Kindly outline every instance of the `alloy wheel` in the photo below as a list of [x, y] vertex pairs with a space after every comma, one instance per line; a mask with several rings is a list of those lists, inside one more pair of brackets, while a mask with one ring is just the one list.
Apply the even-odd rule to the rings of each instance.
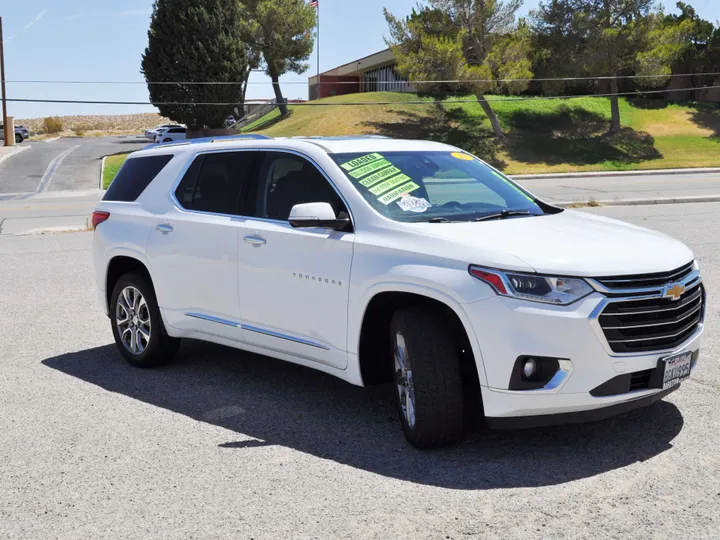
[[151, 321], [148, 304], [140, 291], [136, 287], [127, 286], [119, 294], [116, 305], [116, 326], [120, 339], [127, 351], [136, 356], [142, 354], [148, 346], [151, 338]]
[[402, 334], [398, 332], [395, 337], [394, 360], [397, 389], [402, 413], [407, 424], [410, 428], [414, 428], [415, 424], [415, 400], [413, 378], [413, 374], [409, 364], [405, 340]]

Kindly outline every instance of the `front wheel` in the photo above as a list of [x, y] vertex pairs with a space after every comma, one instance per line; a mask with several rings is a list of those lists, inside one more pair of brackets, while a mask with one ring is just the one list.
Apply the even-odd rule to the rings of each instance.
[[172, 139], [170, 138], [166, 138], [162, 141], [163, 143], [172, 142]]
[[170, 337], [165, 330], [153, 289], [142, 276], [132, 273], [124, 275], [119, 279], [112, 292], [110, 306], [112, 329], [116, 344], [122, 356], [131, 364], [138, 367], [153, 367], [170, 362], [174, 358], [181, 340]]
[[464, 429], [463, 389], [459, 360], [456, 347], [445, 325], [435, 313], [421, 308], [407, 308], [394, 313], [391, 324], [391, 337], [396, 393], [403, 430], [408, 441], [414, 446], [420, 448], [438, 447], [454, 443], [462, 437]]

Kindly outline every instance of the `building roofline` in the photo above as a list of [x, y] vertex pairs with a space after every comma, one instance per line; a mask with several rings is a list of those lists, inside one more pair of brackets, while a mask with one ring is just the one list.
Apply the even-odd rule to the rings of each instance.
[[[363, 61], [374, 56], [376, 56], [390, 50], [390, 48], [388, 47], [376, 52], [357, 59], [340, 65], [325, 71], [319, 74], [319, 76], [329, 76], [330, 72], [336, 71], [342, 68], [350, 66], [354, 64], [358, 64]], [[312, 84], [318, 76], [314, 75], [308, 78], [310, 83]]]

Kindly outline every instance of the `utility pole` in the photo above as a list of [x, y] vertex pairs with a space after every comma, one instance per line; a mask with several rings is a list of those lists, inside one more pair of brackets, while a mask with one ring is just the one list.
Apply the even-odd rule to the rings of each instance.
[[[0, 89], [2, 92], [2, 115], [4, 134], [4, 145], [9, 147], [10, 141], [10, 135], [8, 134], [9, 124], [7, 121], [7, 104], [5, 80], [4, 57], [4, 46], [2, 26], [2, 17], [0, 17]], [[14, 139], [14, 133], [12, 135]]]

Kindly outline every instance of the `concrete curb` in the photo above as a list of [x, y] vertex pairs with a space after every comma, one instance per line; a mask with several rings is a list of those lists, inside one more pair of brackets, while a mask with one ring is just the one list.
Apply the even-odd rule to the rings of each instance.
[[528, 180], [535, 179], [576, 178], [620, 177], [625, 176], [667, 175], [682, 174], [697, 174], [720, 173], [720, 168], [700, 168], [666, 169], [636, 170], [620, 171], [594, 172], [584, 172], [564, 173], [508, 175], [510, 178], [520, 180], [524, 179]]
[[[667, 198], [643, 199], [609, 200], [599, 200], [595, 201], [601, 206], [626, 206], [649, 205], [670, 204], [699, 203], [720, 202], [720, 195], [715, 195], [711, 196], [694, 196]], [[579, 201], [568, 201], [556, 202], [544, 201], [557, 206], [566, 208], [572, 205], [583, 204], [587, 202]]]
[[105, 189], [103, 187], [104, 174], [105, 164], [107, 156], [106, 156], [102, 158], [101, 165], [99, 183], [99, 189], [101, 190]]
[[23, 145], [25, 146], [15, 146], [16, 150], [8, 152], [1, 156], [0, 157], [0, 164], [4, 163], [3, 162], [11, 157], [31, 148], [31, 146], [27, 145]]
[[72, 233], [89, 231], [88, 226], [82, 227], [75, 226], [77, 227], [57, 226], [59, 227], [50, 227], [33, 229], [13, 234], [16, 236], [33, 236], [49, 234], [53, 234]]
[[45, 139], [44, 142], [49, 143], [54, 142], [62, 138], [63, 137], [54, 137], [56, 138]]

